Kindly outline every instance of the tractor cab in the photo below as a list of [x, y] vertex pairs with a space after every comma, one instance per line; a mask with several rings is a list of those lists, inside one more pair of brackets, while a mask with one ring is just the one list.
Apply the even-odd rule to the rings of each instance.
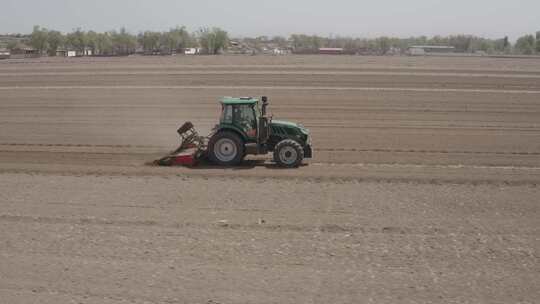
[[225, 97], [221, 101], [222, 109], [219, 126], [218, 124], [216, 129], [229, 129], [238, 133], [247, 144], [254, 143], [259, 147], [267, 142], [269, 134], [268, 125], [268, 119], [266, 116], [266, 108], [268, 104], [266, 96], [262, 98], [262, 106], [259, 102], [259, 99], [250, 97], [241, 97], [239, 98]]
[[251, 98], [227, 98], [229, 97], [221, 99], [222, 111], [219, 125], [221, 128], [226, 127], [236, 130], [249, 141], [257, 142], [257, 138], [258, 120], [260, 116], [260, 110], [258, 106], [258, 100]]

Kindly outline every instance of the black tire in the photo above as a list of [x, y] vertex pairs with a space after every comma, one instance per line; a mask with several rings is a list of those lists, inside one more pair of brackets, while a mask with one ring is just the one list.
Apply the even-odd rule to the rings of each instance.
[[288, 168], [292, 168], [300, 166], [304, 157], [304, 151], [301, 145], [297, 142], [290, 139], [286, 139], [281, 141], [275, 146], [273, 156], [274, 160], [279, 166]]
[[214, 134], [209, 141], [208, 148], [208, 156], [210, 161], [215, 164], [222, 166], [232, 166], [240, 164], [244, 156], [244, 144], [242, 139], [236, 134], [232, 132], [225, 131]]

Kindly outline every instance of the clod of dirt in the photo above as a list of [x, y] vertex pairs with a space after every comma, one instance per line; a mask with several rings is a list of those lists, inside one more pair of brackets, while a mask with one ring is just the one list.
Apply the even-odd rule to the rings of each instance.
[[228, 227], [229, 225], [227, 220], [219, 220], [217, 223], [218, 226], [223, 227]]
[[323, 232], [336, 233], [343, 232], [347, 232], [350, 231], [346, 228], [338, 225], [332, 224], [327, 224], [319, 227], [320, 231]]

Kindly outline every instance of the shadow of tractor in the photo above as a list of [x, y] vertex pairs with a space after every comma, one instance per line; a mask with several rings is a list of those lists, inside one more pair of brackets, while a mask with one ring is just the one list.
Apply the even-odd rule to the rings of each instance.
[[[263, 167], [267, 169], [283, 170], [292, 169], [288, 168], [282, 167], [268, 159], [260, 159], [262, 158], [254, 159], [244, 159], [239, 165], [231, 166], [222, 166], [214, 164], [205, 158], [203, 159], [199, 159], [195, 165], [191, 166], [171, 166], [174, 167], [179, 167], [186, 168], [192, 170], [206, 170], [210, 169], [229, 170], [246, 170]], [[153, 163], [148, 163], [146, 165], [157, 166], [154, 161]], [[299, 166], [302, 167], [306, 166], [309, 164], [303, 163]]]

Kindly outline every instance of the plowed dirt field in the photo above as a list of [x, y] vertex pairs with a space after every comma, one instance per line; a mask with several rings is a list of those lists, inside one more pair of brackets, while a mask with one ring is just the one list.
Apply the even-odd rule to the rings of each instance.
[[[540, 74], [540, 59], [506, 58], [295, 56], [273, 57], [254, 56], [146, 57], [0, 60], [0, 303], [475, 303], [536, 303], [540, 297]], [[188, 119], [203, 133], [208, 132], [218, 119], [220, 108], [217, 101], [220, 96], [255, 96], [268, 95], [273, 118], [300, 122], [313, 132], [314, 159], [295, 171], [276, 168], [267, 157], [252, 157], [239, 167], [162, 168], [145, 165], [177, 146], [176, 128]]]

